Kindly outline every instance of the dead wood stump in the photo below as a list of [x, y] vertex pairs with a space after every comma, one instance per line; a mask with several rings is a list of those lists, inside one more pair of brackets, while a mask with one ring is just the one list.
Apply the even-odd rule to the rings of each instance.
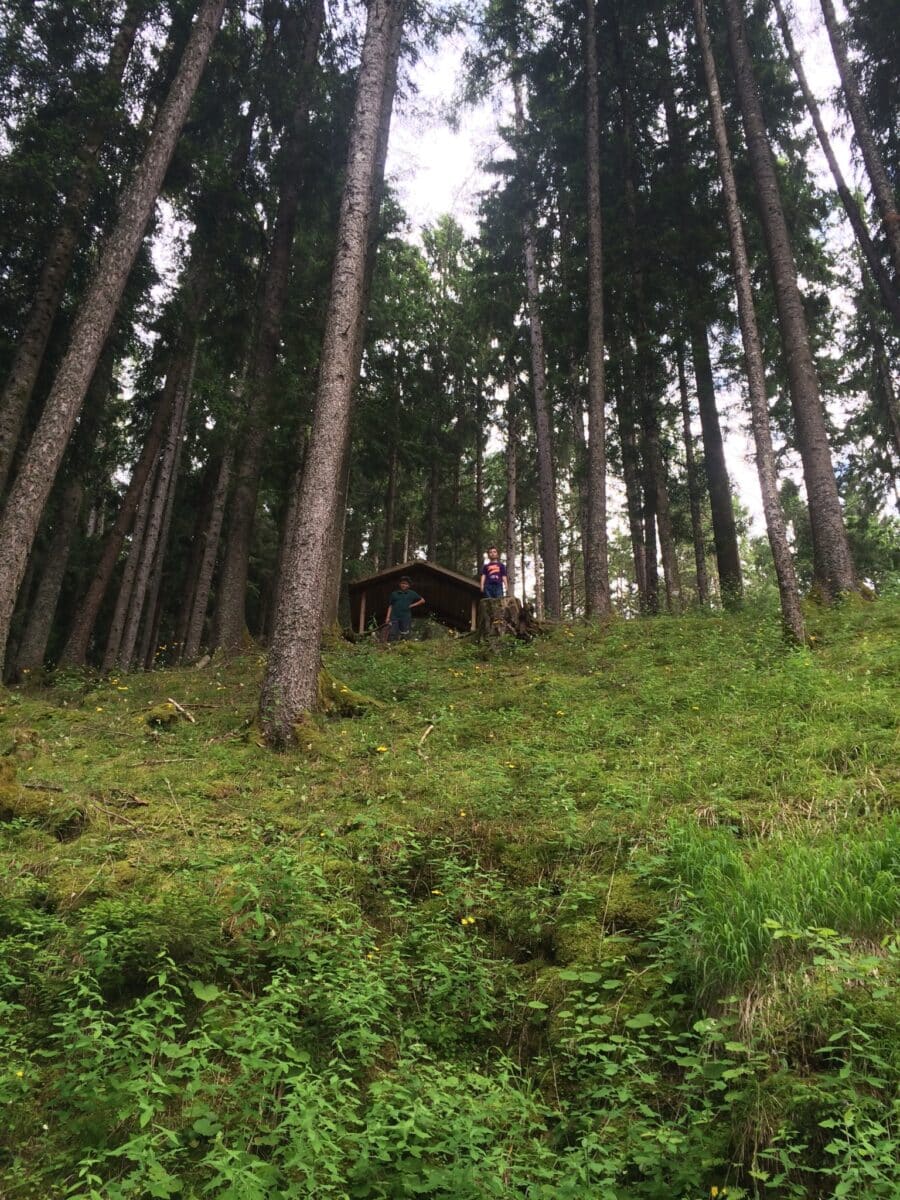
[[521, 605], [516, 597], [486, 598], [479, 601], [477, 621], [477, 635], [479, 640], [495, 643], [506, 637], [514, 637], [520, 640], [529, 641], [540, 631], [540, 627], [527, 606]]

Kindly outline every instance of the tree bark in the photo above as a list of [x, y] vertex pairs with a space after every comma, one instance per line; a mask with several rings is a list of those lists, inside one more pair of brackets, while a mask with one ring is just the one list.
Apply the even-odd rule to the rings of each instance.
[[535, 609], [538, 619], [543, 620], [545, 613], [545, 590], [543, 584], [543, 567], [541, 550], [538, 539], [537, 529], [532, 523], [532, 549], [535, 579]]
[[610, 612], [607, 524], [605, 417], [606, 389], [604, 353], [604, 304], [600, 156], [600, 109], [596, 33], [596, 0], [585, 0], [586, 148], [588, 246], [588, 429], [587, 470], [587, 523], [585, 547], [586, 587], [586, 610], [588, 615], [603, 618]]
[[60, 661], [67, 666], [84, 666], [89, 645], [103, 601], [114, 573], [126, 536], [131, 528], [140, 502], [145, 493], [151, 473], [156, 466], [164, 434], [170, 420], [180, 378], [188, 364], [183, 352], [181, 357], [173, 361], [137, 463], [134, 468], [113, 525], [106, 539], [100, 559], [88, 589], [79, 606]]
[[806, 638], [798, 587], [778, 494], [778, 486], [765, 386], [765, 371], [753, 297], [753, 287], [721, 96], [703, 0], [692, 0], [696, 33], [701, 54], [709, 101], [714, 140], [722, 185], [747, 373], [752, 426], [756, 449], [757, 468], [768, 535], [778, 582], [785, 633], [791, 640], [800, 643]]
[[389, 468], [387, 488], [385, 503], [384, 558], [386, 568], [393, 565], [394, 557], [395, 517], [397, 482], [398, 456], [396, 445], [394, 445], [389, 456]]
[[847, 105], [884, 229], [896, 278], [900, 282], [900, 216], [893, 190], [866, 113], [865, 107], [847, 52], [832, 0], [821, 0], [821, 5]]
[[[381, 112], [376, 143], [372, 207], [372, 215], [369, 226], [362, 298], [362, 314], [353, 353], [351, 376], [354, 381], [354, 397], [360, 374], [365, 346], [366, 319], [369, 309], [379, 236], [379, 220], [384, 194], [384, 178], [403, 33], [402, 13], [391, 25], [381, 103]], [[323, 628], [334, 626], [338, 623], [342, 589], [345, 536], [351, 462], [351, 446], [348, 440], [341, 466], [337, 506], [330, 536], [329, 567], [324, 595]], [[304, 443], [301, 458], [306, 455], [306, 447]]]
[[524, 512], [519, 516], [520, 570], [522, 599], [523, 605], [527, 603], [526, 549], [526, 529]]
[[658, 574], [656, 554], [656, 532], [658, 528], [669, 611], [680, 611], [680, 583], [667, 488], [665, 466], [660, 445], [658, 406], [651, 392], [648, 367], [652, 341], [646, 319], [647, 306], [645, 293], [642, 245], [638, 229], [637, 188], [635, 161], [635, 128], [617, 4], [611, 7], [614, 59], [622, 112], [622, 143], [624, 163], [623, 187], [626, 222], [632, 262], [631, 271], [635, 310], [636, 371], [640, 393], [639, 407], [644, 478], [644, 538], [646, 549], [646, 612], [658, 612]]
[[112, 617], [109, 625], [101, 668], [104, 673], [111, 671], [117, 662], [125, 625], [129, 614], [135, 581], [141, 562], [145, 536], [161, 463], [156, 458], [146, 479], [136, 509], [128, 553], [123, 569]]
[[738, 607], [742, 601], [743, 591], [742, 572], [732, 496], [716, 402], [715, 387], [710, 357], [707, 326], [693, 312], [689, 319], [691, 347], [699, 406], [704, 452], [704, 463], [710, 500], [714, 540], [721, 597], [726, 608]]
[[147, 8], [147, 0], [129, 0], [125, 10], [104, 71], [104, 88], [108, 92], [106, 106], [90, 125], [78, 155], [78, 160], [57, 227], [52, 236], [36, 289], [0, 400], [0, 498], [4, 494], [32, 394], [42, 365], [54, 322], [62, 300], [87, 208], [95, 189], [98, 158], [115, 116], [117, 94], [140, 25]]
[[135, 662], [146, 670], [152, 669], [156, 658], [163, 605], [161, 592], [164, 568], [176, 496], [186, 429], [187, 410], [190, 399], [188, 394], [183, 407], [178, 442], [168, 483], [161, 527], [157, 539], [144, 604], [144, 617], [139, 649], [126, 666], [128, 670], [134, 669]]
[[[124, 671], [130, 670], [135, 660], [135, 649], [143, 613], [148, 609], [147, 597], [162, 550], [162, 542], [166, 528], [166, 517], [170, 510], [170, 499], [176, 482], [188, 408], [190, 403], [198, 345], [195, 339], [190, 365], [179, 386], [171, 425], [156, 475], [140, 556], [129, 601], [127, 615], [116, 657], [117, 665]], [[114, 664], [104, 664], [107, 670]]]
[[623, 472], [626, 490], [626, 502], [635, 574], [635, 581], [638, 591], [640, 611], [649, 611], [649, 596], [647, 572], [647, 553], [642, 526], [642, 500], [639, 476], [638, 450], [633, 418], [630, 408], [620, 387], [616, 399], [616, 411], [622, 454]]
[[900, 407], [895, 389], [885, 343], [878, 325], [874, 321], [869, 324], [873, 347], [873, 354], [877, 377], [881, 386], [887, 431], [892, 440], [897, 457], [900, 459]]
[[[544, 577], [544, 598], [546, 611], [550, 618], [559, 619], [561, 615], [560, 556], [552, 419], [546, 381], [546, 360], [536, 252], [536, 238], [530, 202], [526, 202], [522, 225], [527, 305], [529, 324], [538, 465], [539, 504]], [[515, 124], [517, 138], [524, 138], [524, 113], [520, 78], [514, 80]]]
[[890, 277], [872, 240], [858, 202], [848, 187], [836, 158], [815, 97], [809, 85], [799, 52], [796, 46], [782, 0], [774, 0], [775, 8], [784, 43], [824, 154], [835, 182], [836, 188], [869, 270], [878, 288], [886, 308], [900, 328], [900, 294]]
[[218, 587], [217, 639], [219, 648], [229, 656], [241, 652], [246, 627], [245, 604], [250, 551], [266, 442], [268, 438], [272, 388], [290, 279], [291, 255], [303, 183], [302, 166], [307, 144], [313, 76], [324, 19], [324, 0], [311, 0], [298, 70], [298, 85], [288, 143], [282, 166], [282, 178], [257, 325], [254, 352], [246, 388], [246, 409], [228, 511], [227, 538]]
[[369, 8], [353, 118], [314, 416], [299, 499], [297, 520], [286, 553], [269, 658], [260, 701], [260, 720], [267, 737], [276, 744], [290, 741], [297, 718], [316, 707], [323, 627], [323, 591], [327, 577], [327, 560], [340, 497], [340, 473], [349, 444], [352, 403], [356, 382], [352, 372], [363, 313], [367, 251], [377, 189], [378, 138], [382, 120], [392, 35], [402, 18], [401, 0], [373, 0]]
[[436, 563], [438, 550], [437, 544], [439, 508], [439, 480], [437, 454], [432, 441], [432, 450], [429, 474], [427, 528], [426, 539], [428, 560]]
[[217, 486], [221, 477], [222, 457], [211, 452], [202, 471], [196, 496], [190, 506], [195, 513], [192, 531], [181, 557], [185, 565], [180, 590], [180, 599], [172, 636], [172, 648], [177, 650], [177, 662], [182, 662], [184, 655], [184, 647], [202, 565], [203, 549], [213, 516]]
[[648, 462], [646, 438], [643, 442], [642, 518], [645, 553], [646, 593], [644, 613], [655, 616], [659, 611], [659, 582], [657, 528], [657, 513], [656, 508], [658, 492], [656, 485], [656, 478]]
[[18, 677], [24, 672], [38, 669], [43, 665], [62, 586], [76, 536], [85, 492], [84, 478], [94, 451], [112, 386], [115, 363], [115, 351], [112, 342], [108, 340], [95, 373], [79, 424], [67, 455], [66, 476], [57, 508], [52, 536], [45, 556], [42, 574], [34, 597], [29, 606], [27, 622], [16, 651], [15, 672]]
[[709, 604], [709, 583], [706, 565], [705, 544], [702, 520], [702, 491], [698, 476], [691, 425], [691, 416], [684, 358], [684, 343], [680, 338], [677, 347], [677, 368], [685, 449], [693, 545], [694, 549], [698, 602], [703, 608]]
[[818, 587], [824, 599], [835, 599], [842, 593], [859, 589], [843, 521], [842, 511], [832, 465], [823, 409], [793, 253], [780, 193], [775, 164], [765, 125], [746, 37], [741, 0], [724, 0], [728, 37], [749, 156], [773, 282], [789, 378], [791, 398], [807, 494], [813, 542], [814, 571]]
[[223, 15], [225, 0], [203, 0], [171, 89], [157, 117], [148, 146], [133, 178], [123, 194], [116, 223], [101, 252], [98, 265], [75, 318], [70, 345], [55, 378], [42, 415], [7, 500], [0, 527], [0, 643], [5, 651], [14, 604], [44, 507], [144, 235], [153, 208]]
[[[507, 432], [505, 457], [506, 469], [505, 546], [508, 595], [515, 596], [516, 578], [516, 558], [517, 548], [516, 523], [518, 502], [517, 497], [518, 403], [517, 394], [517, 372], [510, 366], [508, 378], [508, 395], [506, 409], [506, 420]], [[523, 577], [523, 603], [524, 601], [524, 575]]]
[[230, 442], [222, 458], [215, 490], [210, 520], [203, 541], [203, 548], [191, 612], [184, 643], [183, 658], [187, 663], [195, 662], [199, 654], [219, 544], [231, 471], [234, 458], [234, 445]]
[[475, 416], [475, 544], [475, 561], [476, 569], [480, 568], [484, 537], [485, 492], [484, 483], [484, 429], [485, 423], [482, 396], [482, 381], [479, 376], [476, 381]]

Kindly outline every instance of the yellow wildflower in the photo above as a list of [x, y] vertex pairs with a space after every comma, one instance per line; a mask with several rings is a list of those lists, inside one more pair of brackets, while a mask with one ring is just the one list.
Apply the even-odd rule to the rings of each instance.
[[376, 753], [386, 753], [388, 750], [388, 746], [380, 745], [376, 747]]

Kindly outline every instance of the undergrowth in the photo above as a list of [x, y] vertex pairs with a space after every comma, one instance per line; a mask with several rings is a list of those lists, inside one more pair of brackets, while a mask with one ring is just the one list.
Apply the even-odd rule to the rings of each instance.
[[380, 704], [307, 724], [296, 750], [276, 755], [260, 745], [254, 719], [262, 658], [121, 678], [63, 674], [3, 695], [0, 713], [0, 1102], [0, 1193], [11, 1200], [168, 1197], [482, 1200], [679, 1200], [897, 1196], [898, 908], [897, 601], [888, 601], [808, 613], [812, 649], [786, 650], [774, 614], [752, 612], [573, 627], [488, 657], [470, 639], [338, 647], [327, 656], [331, 675]]

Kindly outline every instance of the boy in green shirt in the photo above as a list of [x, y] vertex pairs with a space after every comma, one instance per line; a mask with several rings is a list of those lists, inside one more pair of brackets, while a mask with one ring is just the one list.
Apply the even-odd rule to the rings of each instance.
[[385, 622], [390, 624], [390, 636], [389, 640], [394, 641], [400, 639], [404, 640], [410, 635], [412, 616], [411, 610], [426, 603], [425, 599], [411, 589], [411, 580], [405, 576], [400, 579], [399, 588], [391, 594]]

